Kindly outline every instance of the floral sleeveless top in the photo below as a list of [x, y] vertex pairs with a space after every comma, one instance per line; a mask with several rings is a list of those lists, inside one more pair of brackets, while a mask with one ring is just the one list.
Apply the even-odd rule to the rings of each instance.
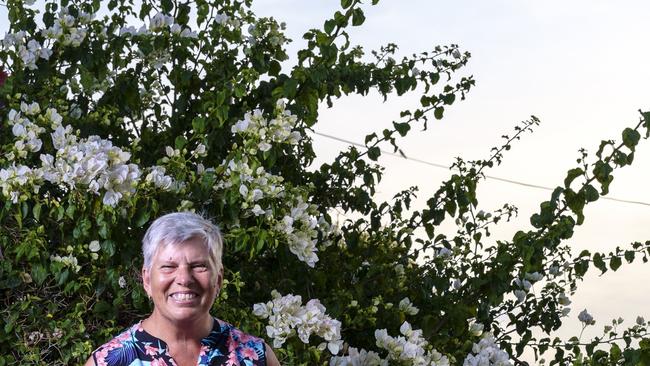
[[[266, 366], [265, 351], [265, 344], [262, 339], [246, 334], [229, 324], [216, 318], [210, 335], [201, 340], [202, 345], [196, 366]], [[142, 327], [141, 322], [134, 325], [93, 352], [92, 356], [97, 366], [175, 366], [176, 364], [168, 352], [166, 343], [146, 332]]]

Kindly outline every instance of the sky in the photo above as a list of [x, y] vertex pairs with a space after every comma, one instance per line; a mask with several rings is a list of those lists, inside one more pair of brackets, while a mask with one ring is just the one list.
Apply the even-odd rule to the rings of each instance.
[[[648, 67], [650, 34], [647, 30], [647, 16], [650, 12], [650, 2], [638, 0], [610, 1], [601, 0], [543, 1], [517, 0], [457, 0], [453, 1], [413, 0], [391, 1], [383, 0], [376, 6], [365, 5], [366, 19], [364, 26], [350, 29], [351, 41], [369, 51], [392, 41], [400, 46], [397, 58], [432, 49], [437, 45], [456, 44], [473, 55], [467, 67], [457, 73], [461, 76], [474, 75], [476, 84], [465, 100], [453, 104], [440, 122], [432, 119], [427, 131], [412, 133], [399, 142], [407, 156], [449, 166], [457, 155], [467, 159], [488, 158], [491, 147], [500, 145], [502, 134], [510, 134], [519, 122], [534, 114], [543, 121], [533, 134], [528, 134], [506, 154], [503, 164], [489, 171], [489, 175], [549, 187], [561, 185], [567, 170], [573, 168], [581, 147], [594, 154], [601, 139], [620, 139], [621, 130], [638, 122], [638, 109], [650, 110], [650, 71]], [[585, 308], [595, 317], [598, 332], [613, 318], [623, 316], [630, 325], [639, 314], [649, 319], [650, 287], [645, 279], [650, 275], [650, 267], [639, 262], [600, 277], [592, 272], [572, 298], [572, 311], [558, 335], [567, 338], [580, 332], [577, 314]], [[650, 206], [600, 200], [585, 209], [586, 223], [578, 228], [570, 243], [575, 250], [609, 251], [632, 242], [650, 240]], [[333, 108], [322, 107], [315, 131], [362, 143], [366, 134], [381, 131], [399, 117], [399, 111], [417, 106], [419, 96], [415, 93], [401, 97], [394, 97], [385, 102], [375, 94], [364, 97], [347, 97], [337, 100]], [[547, 191], [487, 179], [479, 187], [480, 208], [488, 211], [510, 202], [519, 208], [519, 218], [494, 230], [492, 239], [510, 239], [516, 230], [530, 228], [528, 219], [551, 194]], [[339, 6], [338, 0], [255, 0], [253, 8], [259, 16], [272, 16], [287, 23], [287, 35], [295, 41], [288, 49], [294, 51], [304, 44], [300, 36], [308, 29], [320, 26]], [[449, 175], [449, 171], [385, 155], [379, 160], [386, 168], [377, 198], [385, 199], [414, 184], [420, 187], [420, 206]], [[650, 143], [642, 140], [633, 165], [616, 172], [610, 197], [650, 203], [650, 190], [646, 189], [650, 176]], [[316, 135], [314, 141], [319, 163], [329, 161], [348, 145]], [[6, 10], [0, 7], [0, 19], [6, 19]], [[0, 31], [5, 32], [6, 24], [0, 24]], [[587, 329], [585, 337], [596, 333]]]
[[[585, 148], [593, 154], [602, 139], [619, 139], [623, 128], [635, 125], [639, 117], [638, 110], [650, 111], [650, 71], [648, 67], [650, 36], [645, 17], [650, 11], [650, 2], [643, 1], [576, 0], [572, 1], [472, 0], [444, 1], [410, 0], [406, 1], [382, 1], [375, 7], [366, 5], [366, 24], [350, 31], [352, 43], [363, 46], [368, 52], [390, 42], [400, 45], [398, 57], [429, 50], [439, 44], [456, 44], [472, 54], [468, 66], [458, 73], [462, 76], [474, 75], [476, 84], [465, 100], [450, 107], [441, 121], [432, 120], [427, 131], [413, 132], [399, 142], [407, 156], [449, 166], [457, 155], [466, 159], [488, 158], [491, 147], [500, 145], [502, 134], [510, 134], [519, 122], [534, 114], [542, 121], [533, 134], [527, 134], [507, 152], [503, 164], [489, 171], [489, 175], [547, 187], [561, 185], [568, 169], [575, 167], [579, 148]], [[597, 321], [596, 326], [586, 329], [582, 340], [600, 333], [610, 320], [622, 316], [630, 326], [639, 314], [649, 319], [650, 287], [645, 279], [650, 275], [650, 266], [638, 262], [602, 276], [592, 270], [572, 298], [572, 311], [557, 335], [565, 339], [580, 333], [579, 312], [586, 308]], [[650, 206], [600, 200], [585, 209], [586, 220], [569, 242], [577, 255], [582, 249], [609, 252], [617, 246], [625, 247], [633, 242], [650, 240]], [[332, 108], [322, 107], [315, 131], [362, 143], [366, 134], [380, 131], [399, 117], [399, 111], [417, 106], [418, 95], [395, 97], [384, 103], [380, 97], [371, 94], [365, 97], [343, 97]], [[510, 239], [517, 230], [530, 228], [529, 218], [550, 195], [549, 191], [515, 185], [487, 179], [479, 187], [480, 208], [488, 211], [510, 202], [519, 208], [519, 218], [494, 230], [492, 239]], [[301, 35], [308, 29], [318, 26], [337, 9], [338, 1], [258, 0], [253, 7], [258, 15], [272, 16], [287, 23], [287, 34], [296, 42], [288, 49], [297, 50], [302, 44]], [[377, 198], [388, 199], [399, 191], [413, 185], [420, 187], [420, 206], [449, 175], [449, 171], [385, 155], [379, 160], [386, 168]], [[650, 203], [650, 190], [646, 189], [650, 174], [650, 142], [644, 139], [637, 150], [633, 166], [616, 171], [609, 197]], [[314, 135], [315, 148], [322, 162], [331, 161], [347, 144]]]

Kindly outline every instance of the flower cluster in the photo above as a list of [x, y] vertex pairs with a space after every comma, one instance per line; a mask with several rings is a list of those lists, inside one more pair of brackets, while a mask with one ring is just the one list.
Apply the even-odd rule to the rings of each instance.
[[513, 292], [518, 302], [523, 302], [534, 283], [539, 281], [544, 277], [540, 273], [536, 272], [532, 273], [526, 273], [523, 279], [516, 278], [512, 283], [519, 288], [513, 291]]
[[290, 251], [298, 257], [302, 261], [313, 267], [318, 260], [316, 243], [317, 244], [318, 231], [317, 229], [319, 222], [314, 215], [317, 208], [315, 205], [310, 205], [302, 200], [299, 196], [296, 203], [290, 210], [290, 214], [284, 216], [282, 220], [276, 225], [276, 229], [286, 235]]
[[101, 188], [105, 191], [102, 200], [105, 205], [114, 206], [124, 197], [130, 196], [134, 192], [141, 173], [138, 165], [128, 164], [131, 154], [113, 145], [110, 140], [103, 139], [98, 136], [90, 136], [84, 139], [78, 139], [69, 125], [65, 126], [59, 122], [53, 121], [52, 127], [54, 131], [51, 135], [54, 148], [57, 149], [56, 156], [45, 154], [41, 155], [42, 167], [45, 180], [57, 185], [71, 189], [80, 184], [88, 188], [91, 193], [99, 194]]
[[8, 167], [0, 169], [0, 187], [2, 194], [14, 203], [19, 202], [22, 187], [31, 186], [36, 193], [40, 187], [39, 183], [42, 179], [42, 171], [37, 169], [32, 169], [24, 165], [20, 165], [16, 166], [15, 163]]
[[[64, 190], [74, 190], [78, 185], [95, 194], [103, 193], [102, 201], [105, 205], [114, 206], [123, 198], [134, 194], [140, 180], [141, 170], [138, 166], [129, 162], [131, 154], [113, 145], [110, 140], [94, 136], [80, 139], [70, 125], [63, 125], [63, 119], [56, 109], [48, 108], [43, 114], [38, 103], [22, 103], [20, 111], [10, 110], [8, 114], [9, 124], [15, 137], [14, 150], [6, 156], [13, 164], [0, 170], [0, 187], [3, 195], [15, 203], [19, 201], [22, 190], [30, 188], [37, 193], [44, 180], [52, 183]], [[50, 127], [52, 145], [56, 151], [55, 156], [45, 153], [39, 155], [41, 166], [33, 167], [22, 164], [16, 164], [16, 159], [22, 159], [30, 152], [39, 152], [43, 144], [39, 137], [46, 129], [31, 121], [28, 117]], [[163, 190], [174, 190], [182, 185], [166, 175], [163, 167], [155, 166], [148, 169], [145, 181]]]
[[262, 165], [254, 169], [249, 165], [247, 156], [241, 159], [225, 161], [222, 164], [224, 171], [223, 179], [213, 188], [217, 190], [237, 187], [243, 199], [242, 208], [247, 209], [255, 216], [264, 215], [267, 211], [260, 206], [260, 202], [264, 197], [274, 198], [281, 197], [284, 193], [283, 178], [266, 172]]
[[38, 152], [42, 146], [42, 140], [38, 137], [46, 130], [27, 118], [27, 116], [34, 116], [41, 112], [38, 103], [27, 104], [23, 102], [21, 105], [21, 111], [11, 110], [8, 115], [8, 123], [12, 128], [12, 134], [16, 137], [14, 145], [14, 151], [10, 152], [7, 157], [10, 161], [16, 158], [25, 158], [28, 152]]
[[416, 366], [445, 366], [449, 365], [449, 359], [432, 348], [423, 336], [421, 330], [414, 330], [408, 322], [404, 322], [400, 328], [401, 336], [393, 337], [388, 334], [386, 329], [376, 330], [375, 335], [377, 346], [388, 351], [387, 360], [397, 361]]
[[335, 356], [330, 359], [330, 366], [388, 366], [388, 361], [381, 359], [379, 355], [375, 352], [371, 351], [367, 351], [363, 349], [359, 350], [351, 346], [348, 350], [348, 356]]
[[278, 101], [275, 112], [275, 117], [269, 121], [264, 117], [261, 110], [257, 109], [252, 112], [246, 113], [244, 119], [239, 121], [231, 127], [232, 133], [241, 135], [247, 140], [256, 144], [256, 148], [264, 152], [271, 149], [272, 143], [296, 145], [302, 137], [299, 131], [293, 131], [298, 118], [287, 111], [283, 101]]
[[499, 348], [496, 344], [494, 337], [491, 333], [486, 332], [478, 343], [475, 343], [472, 348], [472, 353], [467, 356], [464, 361], [463, 366], [511, 366], [512, 364], [507, 353]]
[[173, 34], [185, 38], [198, 38], [198, 34], [187, 27], [184, 27], [175, 22], [175, 18], [169, 15], [162, 13], [156, 13], [150, 20], [148, 27], [144, 24], [139, 28], [132, 26], [125, 26], [119, 29], [119, 35], [125, 37], [140, 36], [144, 36], [165, 31], [166, 29]]
[[[273, 339], [273, 345], [277, 348], [281, 347], [287, 339], [296, 333], [302, 342], [308, 344], [311, 335], [316, 335], [326, 340], [328, 350], [333, 354], [338, 353], [343, 342], [340, 335], [341, 323], [327, 315], [325, 307], [316, 299], [309, 300], [305, 306], [302, 305], [302, 298], [291, 294], [283, 296], [273, 289], [272, 294], [272, 300], [266, 303], [258, 303], [253, 306], [253, 313], [260, 318], [269, 319], [269, 324], [266, 328], [268, 336]], [[324, 347], [325, 343], [320, 345]]]
[[178, 185], [171, 176], [165, 175], [166, 171], [165, 167], [158, 166], [154, 166], [149, 169], [149, 172], [145, 178], [145, 181], [154, 185], [154, 186], [163, 190], [172, 190]]
[[[334, 225], [330, 225], [320, 213], [316, 205], [306, 203], [299, 192], [286, 191], [283, 177], [267, 173], [262, 165], [254, 168], [248, 163], [254, 158], [244, 157], [224, 161], [219, 168], [223, 171], [223, 178], [214, 186], [214, 190], [235, 189], [241, 197], [241, 207], [248, 212], [248, 215], [263, 216], [270, 221], [277, 232], [285, 236], [290, 251], [309, 266], [313, 268], [318, 260], [317, 254], [319, 233], [321, 234], [321, 249], [332, 244], [331, 239], [337, 235], [339, 229]], [[276, 199], [281, 197], [289, 206], [280, 208], [285, 213], [280, 220], [274, 220], [273, 211], [266, 199]]]
[[50, 258], [53, 262], [57, 262], [61, 263], [65, 266], [71, 268], [74, 272], [78, 272], [81, 268], [78, 264], [77, 258], [75, 257], [71, 254], [67, 255], [68, 256], [51, 255]]
[[69, 11], [67, 7], [63, 7], [53, 25], [46, 29], [42, 30], [41, 34], [46, 38], [61, 42], [65, 46], [79, 47], [86, 38], [88, 32], [87, 29], [82, 26], [90, 23], [94, 17], [94, 14], [91, 14], [80, 11], [76, 19]]
[[25, 31], [19, 31], [14, 33], [6, 33], [4, 39], [0, 42], [2, 46], [1, 49], [8, 51], [13, 47], [16, 53], [22, 61], [25, 67], [31, 70], [36, 70], [37, 68], [36, 62], [40, 59], [49, 60], [52, 54], [52, 49], [45, 47], [35, 39], [27, 40]]
[[591, 325], [595, 324], [595, 321], [592, 315], [588, 313], [589, 312], [585, 309], [579, 313], [578, 317], [579, 321], [583, 323], [585, 325], [583, 326]]

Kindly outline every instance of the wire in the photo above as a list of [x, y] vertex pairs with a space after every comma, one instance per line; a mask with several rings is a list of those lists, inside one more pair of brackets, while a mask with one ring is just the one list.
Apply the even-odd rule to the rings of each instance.
[[[485, 175], [486, 178], [516, 185], [539, 189], [550, 191], [554, 191], [554, 188], [508, 179], [489, 175]], [[380, 150], [382, 153], [404, 159], [438, 168], [446, 169], [450, 169], [450, 167], [442, 164], [431, 162], [416, 158], [408, 157], [402, 154], [398, 154], [384, 150]], [[352, 141], [331, 135], [314, 131], [314, 134], [327, 138], [352, 145], [359, 147], [366, 148], [366, 146]], [[601, 196], [602, 199], [625, 203], [641, 205], [646, 206], [650, 206], [650, 203], [639, 201], [628, 200], [605, 196]]]

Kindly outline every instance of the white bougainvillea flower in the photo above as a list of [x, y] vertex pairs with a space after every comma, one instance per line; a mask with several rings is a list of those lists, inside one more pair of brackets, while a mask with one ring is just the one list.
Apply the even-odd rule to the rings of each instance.
[[398, 306], [401, 311], [409, 315], [416, 315], [419, 311], [419, 309], [413, 305], [408, 297], [405, 297], [400, 301]]
[[558, 297], [558, 303], [565, 306], [571, 304], [571, 300], [566, 296], [564, 292], [562, 292]]
[[301, 297], [291, 294], [283, 296], [273, 289], [271, 302], [253, 305], [253, 313], [260, 318], [269, 319], [269, 323], [266, 327], [267, 335], [273, 339], [274, 347], [279, 348], [285, 343], [287, 339], [295, 335], [304, 343], [308, 344], [312, 335], [321, 337], [327, 344], [328, 350], [333, 354], [338, 353], [342, 343], [340, 333], [341, 323], [337, 320], [333, 319], [326, 314], [326, 308], [316, 299], [312, 299], [303, 306]]
[[511, 366], [513, 365], [509, 358], [509, 355], [498, 347], [492, 333], [486, 332], [478, 343], [475, 343], [472, 348], [472, 352], [465, 359], [462, 366]]
[[157, 31], [174, 24], [174, 18], [165, 14], [161, 13], [156, 13], [151, 19], [149, 27], [149, 30], [153, 31]]
[[388, 366], [388, 361], [381, 359], [379, 355], [375, 352], [371, 351], [367, 351], [363, 349], [359, 350], [351, 346], [348, 350], [348, 356], [338, 356], [330, 358], [330, 366]]
[[540, 281], [543, 277], [543, 275], [537, 272], [532, 272], [534, 273], [526, 273], [525, 275], [525, 279], [531, 281], [531, 282], [535, 282]]
[[94, 253], [98, 252], [101, 248], [99, 241], [95, 240], [94, 240], [89, 243], [89, 250]]
[[227, 15], [219, 12], [215, 15], [214, 20], [215, 22], [221, 25], [223, 25], [227, 23], [230, 19], [231, 18]]
[[593, 316], [588, 313], [586, 309], [584, 309], [584, 310], [580, 312], [578, 316], [578, 320], [586, 325], [591, 325], [595, 324], [595, 319], [594, 321]]
[[526, 291], [520, 290], [515, 290], [514, 293], [515, 297], [516, 297], [518, 302], [522, 302], [525, 300], [526, 296]]
[[386, 329], [379, 329], [375, 330], [376, 345], [388, 352], [386, 360], [391, 361], [396, 361], [401, 364], [416, 365], [430, 365], [445, 366], [449, 365], [449, 359], [432, 348], [427, 341], [423, 338], [421, 330], [414, 330], [408, 322], [404, 322], [400, 327], [400, 332], [403, 336], [394, 337], [390, 336]]

